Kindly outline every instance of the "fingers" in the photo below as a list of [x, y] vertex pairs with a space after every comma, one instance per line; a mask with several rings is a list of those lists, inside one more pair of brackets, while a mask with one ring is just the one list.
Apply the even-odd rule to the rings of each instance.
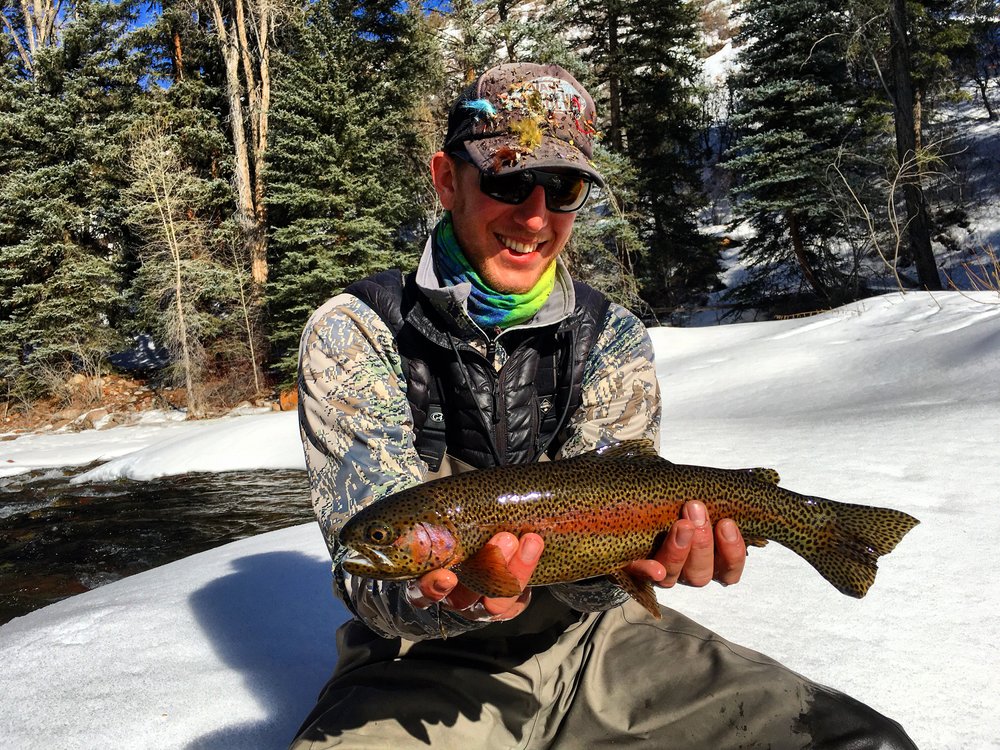
[[452, 593], [458, 584], [457, 576], [451, 571], [446, 569], [437, 569], [409, 582], [406, 591], [406, 595], [410, 602], [414, 606], [421, 609], [427, 608], [433, 604], [439, 602]]
[[711, 581], [714, 573], [714, 538], [705, 507], [701, 502], [689, 502], [682, 509], [682, 517], [672, 525], [665, 540], [652, 558], [664, 567], [664, 576], [656, 581], [659, 586], [667, 588], [672, 587], [681, 580], [694, 586], [703, 586]]
[[535, 533], [527, 533], [519, 540], [511, 534], [497, 534], [490, 543], [498, 544], [508, 565], [508, 569], [521, 584], [522, 592], [518, 597], [482, 597], [481, 604], [485, 611], [495, 620], [507, 620], [517, 616], [525, 610], [530, 600], [530, 590], [526, 588], [541, 555], [544, 545], [542, 538]]
[[736, 523], [730, 519], [723, 519], [715, 526], [715, 568], [714, 579], [725, 585], [737, 583], [741, 578], [747, 559], [747, 546]]
[[424, 608], [439, 602], [471, 620], [506, 620], [517, 616], [525, 610], [530, 600], [530, 590], [527, 586], [545, 546], [542, 537], [530, 532], [519, 539], [512, 534], [504, 532], [494, 536], [488, 543], [497, 547], [507, 563], [508, 571], [521, 583], [522, 591], [520, 595], [511, 597], [485, 597], [461, 584], [453, 572], [443, 569], [432, 571], [411, 582], [407, 590], [407, 595], [411, 603], [418, 608]]
[[694, 501], [685, 504], [682, 510], [682, 518], [674, 523], [667, 537], [653, 558], [663, 566], [664, 574], [662, 578], [650, 577], [661, 587], [670, 588], [679, 582], [698, 587], [707, 585], [713, 578], [727, 585], [738, 582], [742, 574], [746, 557], [746, 548], [737, 525], [730, 519], [721, 520], [714, 531], [704, 503]]

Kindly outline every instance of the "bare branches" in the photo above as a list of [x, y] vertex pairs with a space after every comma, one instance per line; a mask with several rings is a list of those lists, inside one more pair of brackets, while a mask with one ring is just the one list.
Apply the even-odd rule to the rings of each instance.
[[838, 175], [840, 181], [856, 207], [860, 218], [867, 230], [867, 238], [887, 269], [893, 274], [895, 282], [900, 291], [905, 291], [912, 284], [906, 284], [899, 271], [900, 259], [905, 255], [904, 248], [910, 217], [899, 215], [900, 195], [903, 186], [917, 174], [925, 178], [942, 174], [941, 168], [954, 153], [943, 153], [947, 139], [941, 139], [923, 147], [918, 153], [908, 152], [902, 163], [897, 164], [894, 171], [877, 187], [884, 195], [884, 208], [883, 219], [876, 218], [845, 174], [842, 168], [844, 153], [842, 148], [830, 169]]
[[169, 347], [177, 353], [187, 392], [188, 411], [192, 416], [199, 417], [204, 412], [200, 396], [200, 375], [204, 365], [203, 351], [192, 314], [192, 303], [199, 291], [193, 288], [204, 279], [191, 267], [193, 262], [206, 255], [204, 223], [188, 211], [191, 175], [184, 167], [162, 125], [154, 124], [148, 128], [132, 149], [130, 161], [133, 182], [129, 192], [134, 210], [132, 221], [146, 238], [146, 253], [142, 260], [148, 275], [157, 278], [150, 291], [167, 302], [163, 331]]
[[57, 44], [59, 16], [63, 0], [20, 0], [20, 7], [23, 29], [17, 30], [5, 14], [0, 14], [4, 29], [11, 39], [26, 70], [33, 75], [35, 71], [35, 61], [40, 50]]
[[[974, 260], [961, 263], [960, 267], [964, 273], [968, 285], [974, 292], [994, 292], [1000, 294], [1000, 256], [992, 246], [988, 245], [975, 253]], [[946, 271], [945, 275], [951, 288], [965, 294], [960, 285]]]

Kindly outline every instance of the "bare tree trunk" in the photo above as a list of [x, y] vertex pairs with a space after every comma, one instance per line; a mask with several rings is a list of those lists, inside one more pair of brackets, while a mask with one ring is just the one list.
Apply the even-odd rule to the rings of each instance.
[[793, 211], [789, 211], [786, 217], [794, 254], [800, 269], [813, 291], [821, 298], [828, 299], [829, 295], [824, 285], [820, 283], [807, 257], [797, 214]]
[[266, 236], [267, 216], [265, 197], [264, 163], [268, 140], [268, 124], [271, 84], [269, 67], [270, 59], [270, 41], [274, 11], [269, 0], [258, 0], [259, 14], [258, 18], [257, 41], [259, 46], [260, 72], [259, 94], [252, 116], [252, 121], [255, 125], [255, 147], [254, 162], [256, 166], [254, 177], [254, 196], [256, 211], [255, 216], [258, 233], [256, 242], [251, 246], [252, 254], [252, 274], [255, 281], [262, 285], [267, 279], [268, 273]]
[[975, 81], [979, 89], [985, 107], [987, 111], [988, 119], [994, 121], [998, 119], [997, 113], [992, 106], [990, 100], [988, 93], [988, 85], [989, 81], [983, 77], [977, 77]]
[[184, 80], [184, 69], [182, 49], [182, 42], [180, 32], [175, 29], [172, 34], [173, 50], [173, 64], [175, 80], [180, 81]]
[[[227, 94], [230, 105], [230, 118], [236, 162], [235, 178], [237, 197], [237, 219], [250, 254], [252, 275], [257, 297], [268, 276], [265, 191], [263, 168], [267, 145], [270, 92], [269, 56], [275, 9], [269, 0], [257, 0], [248, 17], [244, 0], [234, 0], [234, 17], [228, 23], [219, 0], [209, 0], [216, 32], [219, 39], [225, 65]], [[242, 96], [246, 96], [248, 106], [244, 110]], [[246, 121], [250, 124], [250, 139], [246, 132]], [[256, 27], [249, 26], [256, 16]]]
[[182, 275], [183, 261], [180, 237], [174, 222], [174, 217], [177, 209], [174, 204], [175, 192], [172, 186], [168, 184], [165, 164], [160, 164], [159, 175], [154, 171], [149, 174], [151, 179], [159, 178], [160, 190], [154, 192], [154, 199], [159, 210], [166, 240], [173, 266], [173, 295], [177, 329], [175, 333], [180, 348], [181, 364], [184, 373], [188, 412], [195, 418], [202, 417], [202, 409], [198, 395], [198, 386], [195, 374], [195, 365], [188, 339], [188, 325], [185, 318], [184, 302], [187, 297]]
[[168, 231], [171, 253], [174, 266], [174, 302], [178, 328], [177, 335], [181, 352], [181, 361], [184, 374], [188, 408], [189, 413], [196, 418], [202, 416], [196, 387], [194, 369], [195, 365], [191, 353], [188, 340], [184, 308], [184, 301], [186, 297], [186, 290], [183, 283], [182, 268], [182, 260], [173, 223], [172, 211], [168, 211], [164, 217], [165, 225]]
[[932, 249], [930, 236], [931, 230], [928, 209], [922, 188], [922, 178], [915, 115], [916, 104], [912, 82], [910, 58], [906, 30], [905, 0], [892, 0], [889, 7], [889, 22], [891, 53], [893, 72], [893, 95], [896, 147], [907, 217], [907, 232], [911, 256], [915, 262], [920, 283], [928, 290], [941, 290], [942, 286]]

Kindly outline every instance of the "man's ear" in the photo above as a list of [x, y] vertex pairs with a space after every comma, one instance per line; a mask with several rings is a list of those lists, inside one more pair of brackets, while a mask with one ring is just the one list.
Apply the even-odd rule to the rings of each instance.
[[444, 210], [451, 210], [454, 205], [455, 196], [457, 189], [458, 171], [453, 159], [442, 151], [438, 151], [431, 157], [430, 168], [433, 184]]

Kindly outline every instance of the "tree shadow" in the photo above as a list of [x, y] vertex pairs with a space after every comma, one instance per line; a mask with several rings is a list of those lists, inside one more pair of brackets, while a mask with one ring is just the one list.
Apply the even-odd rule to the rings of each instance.
[[[332, 595], [330, 564], [299, 552], [267, 552], [233, 560], [234, 572], [207, 584], [189, 596], [196, 618], [225, 664], [242, 673], [246, 684], [269, 713], [266, 719], [225, 727], [195, 739], [187, 746], [193, 750], [211, 750], [255, 748], [286, 748], [332, 672], [337, 660], [336, 628], [351, 615]], [[205, 700], [225, 701], [225, 696], [205, 696]]]

